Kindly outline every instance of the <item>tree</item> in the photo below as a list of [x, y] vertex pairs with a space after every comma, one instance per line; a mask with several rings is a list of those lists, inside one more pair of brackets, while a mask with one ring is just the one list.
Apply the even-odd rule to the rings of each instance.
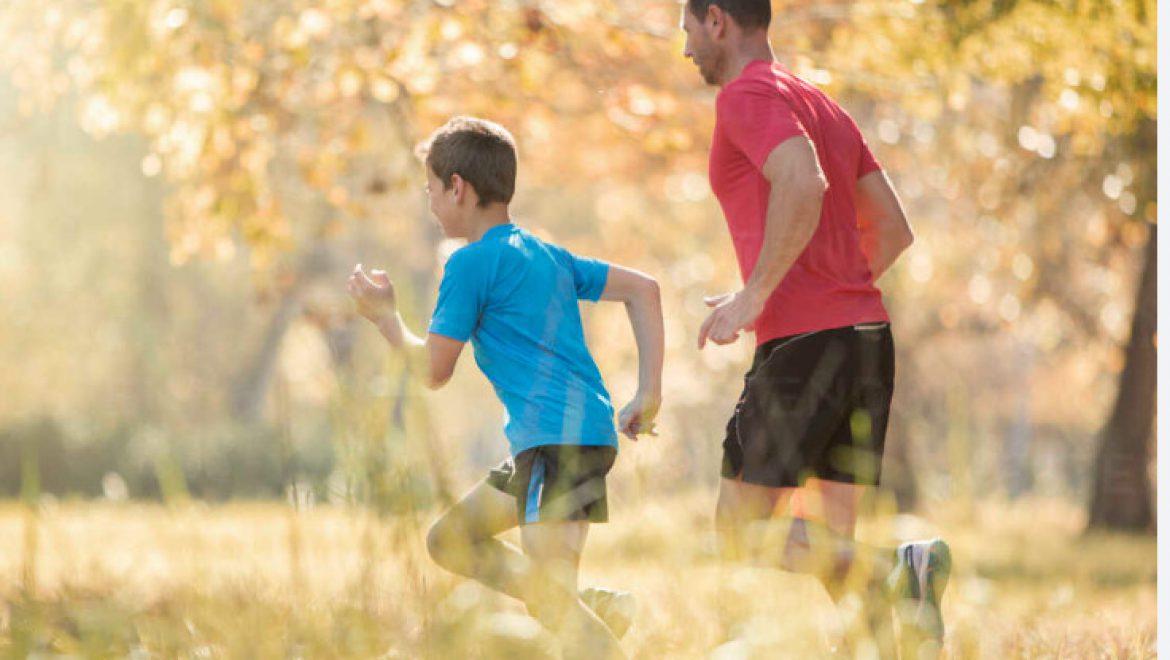
[[1138, 531], [1151, 531], [1154, 525], [1153, 501], [1149, 476], [1150, 442], [1156, 403], [1157, 353], [1155, 342], [1157, 327], [1157, 229], [1149, 233], [1133, 317], [1131, 335], [1126, 350], [1125, 365], [1120, 376], [1118, 390], [1112, 413], [1102, 432], [1095, 466], [1094, 487], [1090, 506], [1089, 527]]

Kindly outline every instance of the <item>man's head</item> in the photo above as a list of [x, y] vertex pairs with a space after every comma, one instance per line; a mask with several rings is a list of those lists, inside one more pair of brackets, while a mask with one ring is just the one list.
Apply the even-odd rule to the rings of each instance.
[[742, 37], [766, 34], [771, 18], [770, 0], [686, 0], [683, 11], [682, 28], [687, 36], [684, 55], [693, 61], [707, 84], [717, 85], [724, 81], [732, 54]]
[[517, 166], [517, 157], [514, 139], [508, 131], [494, 122], [472, 117], [460, 116], [451, 119], [416, 148], [416, 154], [426, 164], [430, 208], [448, 235], [457, 236], [462, 228], [453, 225], [462, 209], [472, 202], [474, 207], [483, 209], [495, 204], [509, 204], [514, 194]]

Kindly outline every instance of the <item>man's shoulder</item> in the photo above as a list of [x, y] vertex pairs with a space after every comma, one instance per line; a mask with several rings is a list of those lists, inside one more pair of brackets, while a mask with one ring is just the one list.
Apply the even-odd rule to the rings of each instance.
[[741, 107], [760, 107], [761, 102], [770, 106], [775, 104], [790, 106], [795, 87], [799, 85], [798, 79], [790, 74], [781, 75], [760, 67], [764, 71], [755, 71], [748, 75], [743, 75], [722, 88], [716, 98], [716, 111], [719, 116], [737, 116]]

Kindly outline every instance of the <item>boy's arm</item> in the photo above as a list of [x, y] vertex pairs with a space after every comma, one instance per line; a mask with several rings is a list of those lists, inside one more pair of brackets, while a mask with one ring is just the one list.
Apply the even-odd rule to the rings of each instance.
[[633, 399], [619, 414], [619, 430], [634, 441], [638, 433], [652, 433], [654, 419], [661, 403], [661, 394], [664, 344], [663, 318], [658, 284], [654, 278], [630, 269], [610, 264], [605, 286], [599, 299], [624, 302], [632, 325], [639, 354], [639, 388]]
[[348, 282], [348, 291], [355, 301], [360, 314], [375, 324], [378, 329], [391, 346], [404, 353], [411, 368], [421, 370], [425, 373], [427, 386], [432, 389], [442, 387], [450, 378], [465, 342], [429, 332], [425, 340], [414, 334], [408, 329], [397, 310], [394, 286], [384, 271], [372, 270], [368, 276], [358, 263]]
[[856, 202], [858, 223], [861, 234], [861, 247], [867, 258], [875, 282], [892, 265], [899, 255], [913, 243], [914, 237], [900, 201], [884, 171], [876, 170], [860, 178], [856, 185]]

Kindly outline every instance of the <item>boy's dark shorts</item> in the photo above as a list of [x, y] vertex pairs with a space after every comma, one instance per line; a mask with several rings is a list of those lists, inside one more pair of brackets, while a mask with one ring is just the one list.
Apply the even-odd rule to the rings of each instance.
[[870, 323], [774, 339], [758, 347], [751, 367], [745, 377], [745, 386], [727, 427], [723, 456], [722, 477], [770, 487], [797, 487], [809, 476], [836, 482], [878, 485], [894, 379], [894, 343], [888, 323]]
[[550, 521], [577, 521], [604, 522], [608, 520], [606, 477], [614, 462], [617, 452], [613, 446], [565, 445], [545, 445], [531, 448], [507, 459], [491, 471], [487, 479], [489, 485], [515, 498], [519, 525]]

